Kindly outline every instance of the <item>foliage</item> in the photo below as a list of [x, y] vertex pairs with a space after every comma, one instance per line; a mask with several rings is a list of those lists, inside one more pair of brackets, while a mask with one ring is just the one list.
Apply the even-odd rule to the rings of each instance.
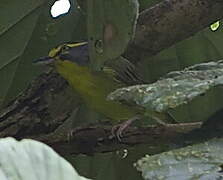
[[[110, 1], [98, 0], [96, 1], [88, 1], [88, 32], [89, 48], [90, 56], [92, 63], [93, 67], [96, 67], [96, 69], [100, 69], [105, 61], [111, 60], [117, 58], [123, 53], [127, 46], [129, 42], [133, 37], [137, 19], [138, 15], [138, 0], [132, 0], [122, 1], [116, 0]], [[113, 15], [115, 8], [115, 16]], [[123, 7], [126, 9], [123, 12]]]
[[222, 179], [222, 165], [223, 159], [222, 155], [223, 151], [223, 139], [215, 139], [204, 143], [192, 146], [188, 146], [188, 147], [158, 154], [153, 156], [148, 155], [138, 161], [135, 165], [137, 170], [141, 171], [144, 179], [149, 180], [149, 179], [158, 180], [162, 179], [169, 180], [175, 180], [182, 179], [180, 180], [193, 179]]
[[132, 104], [140, 106], [146, 109], [161, 112], [167, 111], [168, 109], [175, 108], [180, 105], [188, 103], [196, 97], [205, 93], [211, 88], [217, 86], [222, 85], [223, 81], [223, 64], [221, 60], [217, 62], [202, 63], [187, 68], [181, 71], [174, 71], [169, 73], [158, 81], [152, 84], [139, 85], [122, 88], [116, 90], [109, 95], [108, 99], [127, 103], [128, 104]]
[[[181, 122], [196, 121], [204, 121], [208, 118], [215, 112], [223, 107], [222, 99], [223, 97], [221, 89], [207, 91], [210, 89], [217, 89], [216, 86], [222, 84], [222, 61], [212, 62], [223, 58], [223, 53], [222, 48], [223, 36], [222, 27], [218, 21], [211, 25], [211, 29], [218, 31], [212, 32], [209, 27], [198, 33], [192, 37], [177, 44], [153, 57], [148, 57], [142, 54], [143, 63], [139, 66], [144, 78], [149, 81], [155, 83], [116, 90], [119, 94], [112, 95], [112, 99], [118, 99], [122, 101], [131, 101], [130, 104], [137, 104], [149, 109], [153, 109], [159, 112], [168, 110], [174, 108], [173, 116]], [[87, 17], [85, 7], [86, 1], [79, 0], [80, 8], [76, 1], [71, 1], [71, 9], [68, 14], [62, 15], [55, 19], [50, 16], [49, 11], [54, 0], [21, 0], [8, 1], [4, 0], [0, 2], [0, 20], [1, 24], [0, 31], [0, 107], [2, 107], [24, 90], [31, 81], [34, 78], [44, 70], [32, 65], [32, 60], [40, 57], [46, 55], [49, 50], [62, 42], [71, 41], [88, 40], [86, 22], [92, 17]], [[148, 179], [152, 177], [157, 178], [186, 176], [187, 177], [216, 178], [220, 176], [222, 160], [221, 156], [222, 152], [222, 140], [220, 139], [180, 150], [176, 150], [144, 158], [137, 163], [137, 167], [142, 173], [144, 178]], [[78, 176], [68, 163], [58, 156], [50, 149], [44, 145], [30, 140], [26, 140], [19, 142], [12, 139], [5, 139], [0, 141], [1, 161], [1, 179], [7, 179], [9, 174], [18, 179], [32, 179], [35, 175], [40, 177], [45, 175], [48, 176], [51, 172], [60, 174], [62, 168], [65, 172], [66, 178]], [[128, 13], [133, 10], [133, 14], [125, 14], [119, 3], [114, 6], [106, 5], [107, 10], [103, 14], [115, 15], [111, 18], [119, 23], [123, 21], [125, 22], [117, 27], [120, 33], [119, 38], [112, 46], [107, 46], [107, 52], [106, 57], [111, 55], [115, 57], [121, 54], [134, 33], [134, 29], [130, 29], [133, 24], [134, 27], [138, 11], [137, 6], [133, 1], [114, 1], [122, 3], [132, 2], [134, 6], [130, 6]], [[159, 0], [140, 0], [139, 2], [141, 11], [161, 1]], [[97, 171], [97, 165], [102, 164], [103, 168], [111, 165], [107, 159], [99, 159], [93, 169]], [[110, 177], [119, 178], [113, 173], [117, 168], [121, 171], [125, 171], [117, 166], [121, 164], [116, 162], [111, 171]], [[101, 12], [98, 7], [92, 9], [96, 13], [96, 17], [104, 18], [108, 21], [105, 17], [101, 17]], [[92, 28], [98, 27], [98, 23], [91, 24]], [[44, 171], [53, 166], [57, 168], [52, 170]], [[189, 66], [193, 66], [182, 71], [179, 70]], [[102, 31], [103, 23], [98, 31]], [[161, 75], [163, 78], [155, 82]], [[119, 13], [113, 12], [119, 8]], [[103, 172], [103, 177], [109, 175]], [[150, 89], [149, 94], [144, 92]], [[213, 61], [210, 63], [204, 63], [202, 62]], [[121, 40], [121, 45], [117, 42]], [[47, 158], [48, 162], [43, 160]], [[173, 168], [166, 167], [169, 165]], [[101, 35], [98, 39], [102, 39]], [[186, 162], [186, 166], [182, 164]]]
[[35, 76], [43, 70], [31, 64], [33, 59], [46, 55], [50, 49], [63, 42], [74, 40], [86, 39], [86, 30], [81, 19], [83, 19], [83, 15], [77, 7], [75, 0], [72, 4], [71, 12], [65, 16], [54, 19], [50, 16], [49, 12], [50, 8], [54, 1], [54, 0], [47, 1], [39, 0], [26, 0], [21, 2], [20, 0], [10, 1], [10, 2], [4, 0], [0, 2], [0, 20], [1, 24], [0, 33], [0, 42], [1, 46], [0, 51], [0, 80], [1, 84], [0, 89], [0, 106], [7, 103], [26, 87]]

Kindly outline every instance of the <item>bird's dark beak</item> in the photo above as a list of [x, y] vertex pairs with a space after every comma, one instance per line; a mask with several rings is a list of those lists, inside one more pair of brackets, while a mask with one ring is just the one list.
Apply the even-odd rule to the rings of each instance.
[[40, 65], [48, 65], [52, 64], [55, 60], [54, 58], [47, 56], [46, 57], [42, 57], [38, 59], [33, 60], [33, 64]]

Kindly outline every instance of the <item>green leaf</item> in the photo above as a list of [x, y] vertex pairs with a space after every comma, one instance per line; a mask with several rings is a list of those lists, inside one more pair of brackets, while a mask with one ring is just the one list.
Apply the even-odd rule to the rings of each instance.
[[86, 25], [83, 25], [85, 17], [77, 7], [76, 3], [72, 1], [70, 12], [55, 19], [50, 16], [50, 8], [54, 1], [55, 0], [45, 1], [41, 0], [35, 1], [37, 0], [25, 1], [16, 0], [14, 1], [0, 2], [0, 18], [2, 27], [0, 31], [0, 80], [1, 84], [0, 89], [0, 106], [5, 104], [18, 95], [30, 82], [37, 75], [45, 68], [43, 67], [37, 67], [32, 64], [33, 60], [42, 56], [46, 56], [49, 50], [59, 44], [68, 41], [86, 39]]
[[138, 161], [135, 165], [137, 169], [142, 172], [142, 175], [145, 180], [155, 180], [157, 179], [174, 180], [201, 179], [222, 179], [222, 173], [223, 155], [222, 157], [223, 149], [223, 139], [216, 139], [204, 143], [180, 149], [162, 153], [157, 155], [151, 156], [147, 155], [143, 158]]
[[15, 71], [18, 65], [19, 58], [23, 53], [27, 45], [27, 42], [31, 36], [35, 26], [36, 21], [40, 12], [39, 7], [44, 3], [40, 0], [36, 1], [30, 1], [26, 0], [22, 2], [18, 0], [9, 2], [4, 0], [4, 1], [0, 3], [0, 19], [1, 23], [0, 34], [0, 80], [1, 84], [0, 89], [0, 99], [4, 99], [15, 75]]
[[[161, 52], [157, 55], [153, 57], [147, 57], [146, 55], [142, 55], [142, 59], [140, 66], [140, 71], [147, 82], [153, 82], [162, 76], [163, 76], [169, 72], [182, 69], [189, 66], [199, 63], [211, 61], [215, 61], [223, 59], [223, 53], [222, 49], [223, 41], [223, 36], [222, 25], [218, 31], [212, 32], [209, 27], [189, 38], [184, 40], [169, 48]], [[215, 88], [210, 91], [204, 96], [196, 98], [188, 105], [179, 106], [171, 112], [172, 116], [179, 122], [191, 122], [204, 121], [206, 120], [217, 111], [223, 108], [223, 101], [221, 101], [223, 94], [221, 88]]]
[[99, 69], [105, 61], [119, 57], [124, 51], [126, 49], [127, 45], [132, 38], [134, 34], [136, 22], [138, 15], [138, 0], [128, 0], [124, 1], [116, 0], [111, 0], [107, 1], [101, 0], [96, 0], [94, 1], [88, 1], [88, 10], [87, 8], [88, 16], [88, 30], [89, 48], [91, 60], [93, 65], [95, 69]]
[[166, 112], [167, 110], [175, 108], [180, 105], [188, 103], [196, 97], [207, 92], [211, 88], [223, 84], [223, 64], [222, 60], [217, 62], [213, 62], [198, 64], [185, 69], [182, 71], [177, 71], [171, 72], [158, 81], [151, 84], [139, 85], [122, 88], [116, 90], [108, 96], [108, 99], [122, 102], [126, 102], [128, 104], [134, 104], [142, 107], [146, 109], [151, 110], [158, 112]]
[[32, 140], [26, 139], [19, 142], [12, 138], [6, 138], [0, 140], [0, 165], [1, 163], [0, 172], [1, 170], [0, 177], [1, 180], [35, 180], [39, 179], [44, 180], [87, 180], [89, 179], [79, 176], [73, 167], [65, 159], [61, 157], [52, 149], [46, 145], [42, 143]]
[[163, 0], [139, 0], [140, 7], [139, 5], [140, 9], [140, 11], [142, 11], [148, 8], [149, 8], [154, 5], [162, 1]]

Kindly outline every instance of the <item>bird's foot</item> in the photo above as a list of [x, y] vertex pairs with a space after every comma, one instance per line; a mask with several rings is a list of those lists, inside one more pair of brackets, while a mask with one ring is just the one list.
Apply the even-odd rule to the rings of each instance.
[[83, 131], [82, 130], [87, 128], [82, 127], [76, 127], [71, 129], [70, 129], [67, 134], [67, 141], [70, 142], [71, 142], [77, 132], [78, 133], [79, 131]]
[[140, 117], [138, 116], [136, 116], [128, 120], [123, 122], [123, 123], [113, 126], [112, 130], [111, 131], [112, 137], [117, 137], [117, 138], [121, 143], [121, 139], [123, 136], [124, 129], [125, 130], [136, 120], [140, 119]]
[[68, 131], [67, 136], [67, 141], [70, 142], [71, 142], [72, 138], [73, 138], [76, 131], [76, 129], [72, 129]]

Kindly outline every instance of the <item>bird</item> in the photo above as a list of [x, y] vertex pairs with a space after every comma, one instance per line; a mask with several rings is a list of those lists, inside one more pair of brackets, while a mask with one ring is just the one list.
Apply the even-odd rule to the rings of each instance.
[[75, 42], [73, 43], [64, 43], [54, 48], [49, 52], [48, 56], [43, 57], [36, 60], [33, 62], [40, 64], [48, 64], [52, 65], [56, 72], [66, 80], [72, 88], [74, 92], [78, 94], [87, 107], [103, 115], [108, 118], [113, 122], [123, 122], [118, 129], [116, 134], [119, 140], [121, 139], [122, 133], [129, 125], [133, 121], [145, 113], [143, 108], [133, 105], [125, 104], [120, 102], [108, 100], [107, 97], [109, 94], [118, 88], [124, 87], [129, 85], [140, 84], [145, 83], [142, 79], [138, 74], [134, 65], [124, 58], [120, 61], [109, 62], [103, 67], [101, 71], [97, 71], [93, 70], [90, 66], [89, 49], [87, 42]]

